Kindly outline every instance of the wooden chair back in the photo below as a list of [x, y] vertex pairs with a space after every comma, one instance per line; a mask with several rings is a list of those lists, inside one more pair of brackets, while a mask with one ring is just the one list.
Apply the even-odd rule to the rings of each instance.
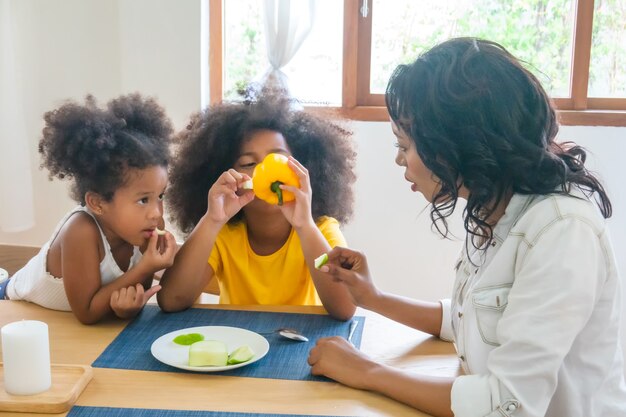
[[9, 274], [11, 276], [20, 269], [33, 257], [40, 251], [40, 247], [34, 246], [24, 246], [16, 245], [0, 244], [0, 267], [6, 270]]

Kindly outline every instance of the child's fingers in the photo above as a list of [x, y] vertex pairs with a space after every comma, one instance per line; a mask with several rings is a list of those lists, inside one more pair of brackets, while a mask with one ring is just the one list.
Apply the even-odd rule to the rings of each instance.
[[157, 249], [159, 253], [160, 254], [162, 254], [164, 252], [166, 243], [165, 242], [165, 237], [157, 234]]
[[288, 164], [297, 175], [299, 172], [305, 175], [308, 175], [308, 169], [302, 165], [299, 161], [292, 156], [288, 156]]
[[287, 191], [292, 193], [297, 197], [295, 198], [301, 197], [306, 195], [305, 190], [306, 189], [300, 188], [285, 184], [282, 184], [278, 187], [282, 190]]
[[242, 196], [246, 194], [250, 194], [254, 195], [253, 189], [251, 188], [252, 186], [248, 184], [247, 185], [245, 181], [244, 182], [239, 184], [238, 187], [239, 187], [236, 192], [237, 196], [241, 197]]
[[222, 173], [218, 179], [214, 184], [209, 191], [209, 195], [225, 195], [234, 194], [237, 190], [238, 179], [243, 175], [232, 169], [223, 173]]
[[237, 191], [238, 185], [244, 181], [244, 178], [242, 174], [233, 169], [229, 169], [229, 170], [223, 173], [218, 181], [218, 185], [221, 185], [232, 191]]
[[140, 287], [140, 284], [136, 284], [136, 285], [127, 287], [126, 290], [125, 298], [132, 303], [135, 300], [137, 291], [137, 285], [139, 285]]
[[232, 168], [227, 171], [230, 175], [235, 181], [236, 183], [240, 183], [246, 180], [247, 175], [244, 177], [245, 174], [240, 173]]
[[234, 170], [228, 170], [230, 171], [226, 171], [220, 175], [218, 179], [217, 184], [233, 184], [237, 182], [236, 178], [234, 176], [231, 172], [231, 171], [235, 173], [237, 172]]
[[166, 239], [166, 243], [161, 253], [162, 257], [167, 260], [172, 259], [174, 258], [177, 252], [178, 248], [174, 238], [172, 235], [171, 239]]
[[247, 190], [239, 196], [239, 199], [241, 207], [243, 207], [248, 204], [252, 201], [254, 200], [255, 196], [254, 192], [251, 190]]
[[166, 232], [166, 234], [162, 236], [163, 240], [162, 241], [162, 245], [163, 249], [168, 250], [172, 248], [176, 248], [177, 246], [175, 239], [175, 238], [172, 233], [168, 232]]
[[128, 289], [127, 287], [122, 287], [124, 288], [119, 289], [119, 298], [118, 298], [120, 302], [126, 298], [127, 297]]
[[126, 303], [127, 290], [126, 286], [115, 291], [111, 294], [110, 303], [111, 308], [115, 311], [123, 308]]
[[222, 195], [227, 196], [235, 196], [236, 198], [237, 186], [236, 182], [232, 182], [234, 183], [226, 184], [221, 184], [215, 185], [210, 193], [210, 196], [218, 196]]
[[171, 233], [164, 229], [161, 231], [157, 231], [158, 237], [157, 244], [158, 254], [163, 255], [165, 251], [166, 251], [169, 244], [169, 238], [171, 235]]
[[150, 251], [158, 251], [157, 247], [158, 245], [159, 235], [155, 232], [157, 231], [153, 231], [151, 236], [150, 236], [147, 249]]
[[252, 190], [252, 178], [248, 175], [244, 173], [240, 173], [238, 171], [239, 177], [236, 177], [238, 190], [240, 192], [249, 191], [247, 190]]
[[173, 249], [177, 249], [177, 244], [175, 238], [173, 234], [169, 232], [168, 232], [162, 237], [164, 238], [163, 242], [166, 250]]
[[138, 304], [138, 300], [141, 300], [143, 297], [139, 294], [143, 294], [143, 288], [140, 283], [126, 287], [122, 298], [122, 295], [119, 300], [118, 307], [121, 310], [125, 311], [136, 308]]
[[[307, 168], [306, 168], [299, 162], [290, 155], [288, 163], [291, 169], [295, 172], [299, 179], [300, 183], [300, 188], [305, 191], [309, 191], [310, 187], [309, 173]], [[287, 190], [290, 191], [292, 190]]]
[[112, 308], [116, 308], [118, 306], [119, 302], [119, 298], [120, 294], [119, 290], [115, 290], [111, 295], [110, 300], [110, 304]]
[[133, 307], [140, 307], [144, 305], [143, 301], [144, 297], [144, 288], [142, 284], [138, 283], [133, 287], [132, 287], [134, 291], [133, 296], [128, 299]]
[[161, 285], [155, 285], [144, 292], [143, 295], [142, 305], [145, 305], [153, 295], [154, 295], [161, 289]]

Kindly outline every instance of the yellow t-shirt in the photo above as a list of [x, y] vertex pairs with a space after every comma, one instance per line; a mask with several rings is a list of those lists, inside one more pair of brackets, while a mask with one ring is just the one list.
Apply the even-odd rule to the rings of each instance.
[[[234, 225], [226, 224], [219, 233], [208, 261], [214, 272], [219, 284], [221, 304], [230, 304], [301, 305], [317, 305], [321, 304], [304, 258], [299, 237], [293, 228], [284, 246], [274, 253], [266, 256], [257, 255], [251, 248], [247, 236], [247, 227], [243, 221]], [[331, 247], [346, 245], [345, 239], [339, 228], [339, 224], [336, 219], [324, 216], [319, 219], [317, 225]]]

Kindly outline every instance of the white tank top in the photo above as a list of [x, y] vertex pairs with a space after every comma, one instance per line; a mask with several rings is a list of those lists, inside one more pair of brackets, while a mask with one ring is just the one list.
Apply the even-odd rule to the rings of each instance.
[[[61, 228], [71, 216], [78, 212], [88, 213], [94, 220], [98, 227], [105, 251], [104, 257], [100, 264], [101, 285], [103, 286], [115, 280], [124, 273], [117, 264], [111, 251], [110, 245], [96, 219], [86, 207], [78, 206], [66, 215], [57, 226], [51, 238], [41, 249], [38, 254], [34, 257], [21, 269], [12, 276], [7, 287], [7, 295], [12, 300], [23, 300], [35, 303], [50, 309], [66, 311], [72, 311], [64, 289], [63, 278], [57, 278], [47, 272], [47, 255], [51, 244], [56, 238]], [[138, 263], [143, 255], [135, 245], [129, 265], [129, 269]]]

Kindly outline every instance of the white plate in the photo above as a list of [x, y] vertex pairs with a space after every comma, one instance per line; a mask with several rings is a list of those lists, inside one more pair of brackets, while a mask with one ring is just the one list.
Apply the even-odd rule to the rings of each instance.
[[[181, 369], [202, 372], [215, 372], [235, 369], [256, 362], [265, 356], [269, 350], [269, 343], [265, 338], [257, 333], [241, 328], [221, 326], [203, 326], [178, 330], [165, 334], [154, 341], [151, 347], [151, 353], [158, 360], [168, 365]], [[225, 343], [229, 353], [241, 346], [247, 345], [254, 351], [254, 356], [251, 360], [238, 364], [223, 366], [189, 366], [189, 345], [180, 345], [173, 342], [174, 338], [182, 334], [188, 334], [191, 333], [199, 333], [203, 335], [205, 340], [217, 340]]]

